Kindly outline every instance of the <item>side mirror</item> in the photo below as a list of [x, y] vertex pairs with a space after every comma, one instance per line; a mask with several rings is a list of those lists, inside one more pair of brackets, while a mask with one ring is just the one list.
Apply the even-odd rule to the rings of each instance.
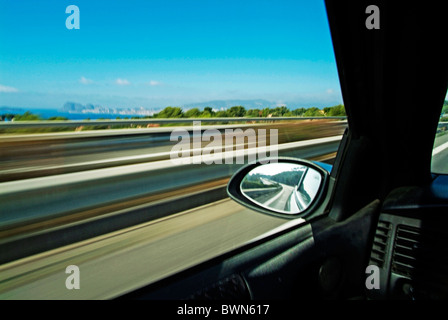
[[[300, 159], [280, 158], [274, 163], [269, 163], [263, 164], [259, 162], [252, 164], [246, 165], [233, 175], [228, 184], [227, 191], [231, 198], [241, 204], [254, 210], [265, 213], [279, 215], [285, 217], [302, 217], [313, 211], [313, 208], [319, 203], [325, 192], [329, 175], [327, 169], [331, 170], [331, 166], [323, 164], [320, 166], [316, 163]], [[322, 167], [326, 165], [326, 170]]]

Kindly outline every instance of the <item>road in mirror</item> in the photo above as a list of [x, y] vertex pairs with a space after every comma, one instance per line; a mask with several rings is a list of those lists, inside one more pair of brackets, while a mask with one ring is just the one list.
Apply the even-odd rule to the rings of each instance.
[[279, 213], [296, 214], [305, 211], [315, 198], [318, 192], [322, 182], [321, 174], [316, 170], [305, 165], [301, 165], [292, 163], [269, 163], [255, 168], [246, 175], [241, 183], [241, 193], [250, 200], [265, 208]]

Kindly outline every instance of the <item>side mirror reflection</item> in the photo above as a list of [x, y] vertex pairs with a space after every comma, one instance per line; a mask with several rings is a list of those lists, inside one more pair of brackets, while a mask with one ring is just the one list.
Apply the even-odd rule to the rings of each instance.
[[242, 195], [251, 201], [262, 207], [279, 213], [290, 214], [296, 214], [302, 212], [308, 208], [315, 198], [322, 184], [322, 178], [321, 173], [314, 169], [305, 165], [294, 163], [280, 162], [282, 163], [271, 163], [258, 166], [247, 173], [241, 181], [240, 188]]

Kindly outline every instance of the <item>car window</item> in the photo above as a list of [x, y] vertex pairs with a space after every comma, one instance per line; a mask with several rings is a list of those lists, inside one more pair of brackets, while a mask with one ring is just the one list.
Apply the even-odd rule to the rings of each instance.
[[431, 168], [433, 173], [442, 174], [448, 174], [448, 92], [441, 111], [440, 117], [433, 148]]
[[[0, 265], [92, 238], [149, 223], [152, 231], [143, 235], [165, 243], [170, 249], [158, 245], [150, 255], [157, 256], [173, 251], [172, 257], [158, 259], [167, 262], [149, 271], [154, 279], [235, 248], [285, 223], [283, 219], [254, 213], [231, 201], [224, 189], [231, 176], [245, 164], [262, 159], [283, 156], [300, 158], [332, 164], [347, 123], [324, 1], [251, 1], [159, 0], [149, 1], [77, 1], [65, 4], [58, 0], [24, 1], [0, 1]], [[113, 250], [113, 245], [98, 249], [103, 256]], [[6, 279], [0, 294], [12, 288]], [[315, 194], [316, 190], [310, 187], [303, 194]]]

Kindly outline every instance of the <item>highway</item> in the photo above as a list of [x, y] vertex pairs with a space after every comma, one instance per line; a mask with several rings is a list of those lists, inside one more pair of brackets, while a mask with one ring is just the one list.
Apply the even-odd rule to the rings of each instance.
[[[286, 223], [286, 221], [253, 212], [228, 199], [224, 191], [229, 177], [241, 164], [174, 166], [170, 160], [152, 161], [34, 177], [18, 178], [0, 183], [1, 212], [0, 235], [0, 299], [108, 299], [153, 282], [251, 241]], [[77, 151], [70, 156], [70, 150], [81, 150], [86, 146], [69, 148], [69, 141], [81, 142], [72, 133], [42, 136], [16, 136], [3, 137], [1, 144], [10, 143], [11, 150], [3, 148], [12, 154], [15, 145], [25, 150], [24, 161], [34, 166], [35, 151], [22, 146], [34, 146], [43, 151], [48, 141], [64, 141], [50, 145], [54, 153], [42, 154], [45, 159], [58, 159], [54, 152], [55, 148], [61, 150], [65, 162], [82, 155]], [[340, 136], [305, 141], [279, 144], [279, 155], [295, 155], [322, 160], [333, 156], [339, 142]], [[82, 277], [80, 290], [67, 290], [65, 286], [65, 268], [69, 265], [76, 265], [80, 268]], [[123, 145], [126, 158], [136, 149], [126, 147], [127, 143], [121, 143], [124, 136], [107, 136], [113, 146]], [[98, 132], [80, 134], [92, 145], [98, 144]], [[334, 130], [323, 130], [321, 135], [332, 134]], [[106, 154], [102, 152], [93, 152], [92, 156]], [[134, 136], [130, 138], [139, 140], [144, 136]], [[156, 147], [152, 143], [151, 152]], [[92, 143], [92, 134], [96, 142]]]
[[432, 172], [437, 173], [448, 174], [448, 132], [447, 134], [441, 135], [435, 139], [433, 154], [432, 167], [431, 165]]
[[[121, 203], [107, 203], [102, 214], [98, 212], [101, 201], [91, 209], [80, 206], [80, 210], [58, 219], [69, 219], [56, 225], [51, 224], [54, 219], [36, 222], [36, 228], [11, 234], [14, 229], [0, 228], [0, 246], [8, 245], [10, 241], [20, 240], [31, 235], [39, 237], [48, 229], [54, 230], [57, 237], [70, 237], [63, 232], [66, 223], [75, 227], [85, 220], [97, 223], [121, 215], [131, 221], [134, 212], [150, 203], [170, 203], [178, 208], [169, 215], [162, 215], [160, 209], [143, 210], [141, 214], [147, 216], [149, 212], [161, 213], [151, 219], [82, 239], [6, 262], [0, 265], [0, 299], [110, 299], [144, 286], [240, 246], [272, 232], [277, 228], [303, 223], [302, 219], [289, 221], [257, 213], [239, 205], [226, 197], [218, 196], [214, 199], [207, 194], [204, 201], [192, 208], [184, 209], [175, 202], [184, 199], [195, 200], [195, 195], [210, 189], [212, 195], [226, 185], [228, 173], [223, 176], [214, 176], [217, 166], [203, 166], [211, 179], [204, 179], [196, 172], [183, 176], [179, 182], [197, 177], [197, 182], [175, 188], [167, 187], [164, 191], [126, 199]], [[109, 174], [117, 168], [109, 167], [90, 171], [78, 172], [0, 183], [0, 195], [15, 187], [33, 189], [32, 183], [36, 183], [36, 191], [43, 181], [57, 190], [59, 179], [73, 178], [73, 186], [78, 185], [82, 175], [95, 181], [98, 176], [93, 175]], [[435, 139], [433, 170], [447, 173], [448, 147], [448, 134]], [[68, 290], [65, 286], [67, 275], [64, 270], [70, 265], [78, 265], [81, 277], [79, 290]], [[334, 155], [334, 144], [328, 144], [318, 152], [319, 146], [301, 151], [304, 157], [323, 160], [316, 155]], [[29, 212], [49, 209], [36, 206], [26, 206], [24, 200], [22, 209]], [[145, 164], [133, 164], [122, 168], [128, 170], [142, 169]], [[47, 200], [37, 192], [35, 203], [46, 204]], [[94, 184], [83, 196], [96, 189], [102, 188], [102, 184]], [[117, 183], [117, 189], [125, 193], [130, 191], [126, 188]], [[181, 167], [173, 175], [185, 173]], [[61, 203], [62, 206], [77, 205], [76, 203]], [[140, 180], [155, 176], [149, 173]], [[161, 182], [166, 171], [160, 171]], [[160, 167], [163, 161], [153, 161]], [[169, 180], [166, 185], [171, 185], [174, 180]], [[6, 206], [2, 206], [2, 217]], [[76, 230], [87, 230], [83, 226]], [[26, 224], [20, 228], [32, 226]], [[7, 251], [1, 251], [0, 256]]]
[[264, 203], [265, 206], [275, 209], [288, 212], [289, 202], [292, 194], [294, 190], [294, 188], [295, 187], [284, 184], [279, 183], [281, 184], [282, 190], [277, 196]]
[[291, 196], [295, 188], [281, 183], [276, 183], [278, 187], [276, 188], [247, 189], [243, 190], [243, 194], [257, 203], [265, 207], [279, 210], [284, 211], [288, 211]]
[[[110, 299], [156, 281], [240, 246], [266, 234], [275, 229], [302, 223], [301, 219], [290, 221], [253, 212], [228, 199], [217, 202], [160, 219], [39, 254], [0, 266], [0, 299]], [[70, 265], [77, 265], [80, 271], [80, 290], [68, 290], [65, 286], [67, 275], [64, 270]]]

